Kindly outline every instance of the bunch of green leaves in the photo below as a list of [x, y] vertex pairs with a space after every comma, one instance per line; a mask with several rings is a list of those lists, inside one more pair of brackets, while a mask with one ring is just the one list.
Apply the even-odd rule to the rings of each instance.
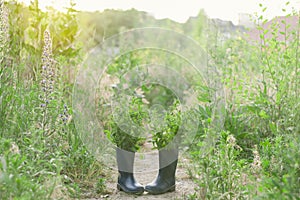
[[[130, 87], [124, 96], [122, 92], [125, 92], [122, 89], [124, 85], [132, 86], [130, 82], [133, 79], [127, 80], [123, 77], [127, 75], [130, 71], [137, 67], [140, 61], [139, 57], [136, 56], [134, 52], [131, 52], [115, 58], [113, 62], [109, 64], [106, 70], [107, 76], [111, 77], [116, 80], [121, 82], [117, 84], [111, 83], [113, 85], [107, 85], [107, 82], [101, 82], [103, 91], [109, 93], [108, 97], [100, 97], [99, 104], [98, 115], [104, 127], [106, 136], [116, 145], [120, 148], [126, 150], [135, 152], [139, 149], [139, 145], [144, 139], [138, 131], [143, 129], [144, 123], [147, 113], [145, 109], [145, 105], [143, 102], [141, 97], [135, 94], [135, 88]], [[118, 105], [114, 104], [110, 105], [108, 98], [113, 98], [109, 101], [118, 102]], [[117, 117], [117, 120], [113, 114], [122, 115]], [[129, 109], [125, 109], [127, 113], [123, 113], [125, 107]], [[128, 127], [130, 123], [134, 127]], [[122, 128], [122, 126], [126, 126], [127, 128]]]
[[[115, 121], [113, 116], [111, 114], [111, 117], [106, 128], [105, 126], [105, 132], [108, 138], [115, 144], [120, 148], [121, 148], [128, 151], [136, 152], [140, 148], [140, 144], [144, 139], [144, 138], [140, 136], [145, 133], [135, 133], [125, 132], [122, 128], [122, 124], [119, 124], [122, 122], [117, 122]], [[141, 127], [145, 124], [143, 124], [145, 118], [147, 118], [147, 112], [145, 111], [144, 104], [141, 98], [133, 97], [132, 98], [129, 105], [129, 114], [130, 118], [129, 120], [135, 125], [133, 126]], [[135, 129], [132, 127], [133, 131], [138, 130], [142, 130], [142, 128], [139, 128]], [[123, 122], [121, 123], [125, 123], [127, 122]]]
[[181, 123], [181, 111], [179, 110], [179, 106], [180, 102], [178, 100], [174, 100], [173, 104], [171, 105], [165, 113], [162, 126], [158, 132], [154, 132], [152, 137], [152, 141], [154, 148], [159, 149], [161, 149], [167, 146], [174, 138], [179, 130]]

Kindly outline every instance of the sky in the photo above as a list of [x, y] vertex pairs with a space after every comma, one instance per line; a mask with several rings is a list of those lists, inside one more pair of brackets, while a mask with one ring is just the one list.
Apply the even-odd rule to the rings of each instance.
[[[238, 24], [238, 19], [239, 13], [247, 13], [252, 14], [256, 12], [260, 13], [259, 3], [261, 3], [268, 8], [263, 15], [271, 19], [273, 17], [283, 15], [282, 8], [286, 7], [285, 4], [288, 0], [73, 0], [76, 4], [76, 9], [87, 11], [95, 11], [97, 10], [102, 11], [105, 9], [119, 9], [124, 10], [134, 8], [138, 10], [145, 11], [151, 14], [157, 19], [168, 18], [178, 22], [184, 22], [191, 16], [196, 16], [200, 9], [204, 9], [207, 15], [211, 18], [219, 18], [219, 19], [232, 21], [234, 24]], [[39, 0], [41, 9], [45, 9], [46, 6], [52, 6], [60, 10], [69, 5], [69, 0]], [[300, 5], [300, 0], [289, 0], [290, 4], [287, 10], [289, 11], [293, 7], [299, 11]], [[19, 0], [27, 3], [31, 0]]]

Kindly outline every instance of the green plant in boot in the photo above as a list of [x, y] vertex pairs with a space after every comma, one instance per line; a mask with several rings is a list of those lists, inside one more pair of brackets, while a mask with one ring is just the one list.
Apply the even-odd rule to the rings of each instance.
[[[144, 139], [138, 135], [141, 133], [135, 133], [135, 135], [129, 134], [122, 129], [122, 125], [120, 121], [115, 121], [111, 114], [110, 120], [106, 129], [106, 133], [113, 143], [115, 143], [117, 147], [116, 150], [116, 156], [119, 175], [118, 178], [117, 189], [125, 192], [129, 194], [142, 194], [144, 191], [144, 187], [135, 180], [134, 175], [134, 161], [135, 153], [139, 148], [139, 143]], [[129, 107], [129, 113], [130, 119], [135, 124], [133, 125], [142, 126], [143, 122], [143, 118], [146, 118], [146, 114], [143, 110], [143, 105], [142, 100], [136, 97], [132, 97]]]
[[153, 137], [153, 141], [154, 145], [159, 151], [159, 171], [157, 176], [155, 180], [145, 186], [145, 191], [151, 194], [162, 194], [168, 192], [175, 191], [175, 175], [177, 166], [178, 158], [178, 147], [174, 145], [170, 145], [170, 142], [173, 140], [179, 129], [180, 124], [181, 120], [181, 113], [178, 108], [179, 102], [178, 100], [175, 100], [169, 112], [166, 113], [165, 120], [165, 126], [161, 131], [156, 133]]
[[178, 158], [178, 148], [173, 148], [175, 149], [165, 149], [159, 150], [159, 171], [157, 176], [155, 180], [145, 186], [145, 191], [146, 191], [151, 194], [162, 194], [168, 192], [175, 191], [175, 175], [177, 166]]

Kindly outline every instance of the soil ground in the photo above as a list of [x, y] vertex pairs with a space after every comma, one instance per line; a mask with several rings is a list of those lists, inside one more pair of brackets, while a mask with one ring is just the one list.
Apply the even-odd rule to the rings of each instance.
[[[130, 195], [116, 189], [118, 173], [116, 169], [109, 169], [108, 173], [110, 173], [110, 178], [106, 181], [106, 185], [108, 194], [103, 196], [97, 199], [120, 200], [129, 200], [133, 199], [140, 200], [160, 200], [183, 199], [187, 199], [188, 195], [194, 194], [196, 185], [188, 174], [188, 170], [190, 166], [190, 161], [180, 154], [176, 174], [176, 190], [173, 192], [169, 192], [164, 194], [158, 195], [151, 195], [145, 192], [141, 195]], [[143, 153], [137, 153], [135, 159], [135, 176], [136, 180], [144, 186], [151, 182], [156, 177], [158, 170], [158, 151], [152, 151]], [[88, 200], [98, 200], [94, 198]], [[147, 145], [145, 149], [149, 148], [149, 143], [147, 148]]]

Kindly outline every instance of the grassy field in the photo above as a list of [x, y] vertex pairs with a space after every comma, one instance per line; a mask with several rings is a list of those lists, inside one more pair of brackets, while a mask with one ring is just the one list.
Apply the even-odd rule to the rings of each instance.
[[[74, 124], [72, 104], [72, 91], [77, 71], [89, 48], [95, 44], [93, 36], [86, 42], [86, 34], [97, 30], [92, 27], [83, 34], [82, 26], [83, 21], [78, 20], [78, 12], [71, 5], [64, 14], [53, 10], [44, 13], [38, 9], [38, 1], [32, 1], [30, 7], [25, 7], [12, 0], [7, 2], [1, 1], [0, 14], [0, 190], [0, 199], [62, 199], [79, 198], [88, 193], [90, 197], [98, 197], [107, 192], [105, 182], [108, 176], [105, 172], [105, 165], [97, 160], [87, 149], [81, 140]], [[300, 19], [298, 12], [286, 14], [298, 18], [297, 26], [283, 31], [278, 31], [278, 25], [274, 24], [265, 30], [265, 25], [268, 21], [262, 16], [257, 16], [259, 21], [257, 28], [260, 33], [259, 41], [253, 42], [242, 36], [222, 40], [217, 29], [208, 31], [209, 25], [201, 24], [202, 32], [190, 31], [198, 34], [197, 40], [206, 49], [209, 65], [215, 66], [219, 71], [225, 94], [224, 125], [221, 130], [210, 128], [213, 108], [208, 105], [198, 113], [202, 125], [198, 131], [194, 142], [190, 147], [189, 153], [194, 167], [187, 172], [193, 178], [197, 185], [195, 194], [189, 196], [188, 199], [300, 199], [300, 103], [299, 99], [300, 87], [300, 51], [299, 47]], [[198, 149], [206, 145], [204, 139], [211, 134], [217, 135], [217, 141], [205, 154]], [[108, 29], [112, 33], [123, 29], [116, 25]], [[129, 57], [127, 61], [131, 64], [139, 59], [133, 60]]]

